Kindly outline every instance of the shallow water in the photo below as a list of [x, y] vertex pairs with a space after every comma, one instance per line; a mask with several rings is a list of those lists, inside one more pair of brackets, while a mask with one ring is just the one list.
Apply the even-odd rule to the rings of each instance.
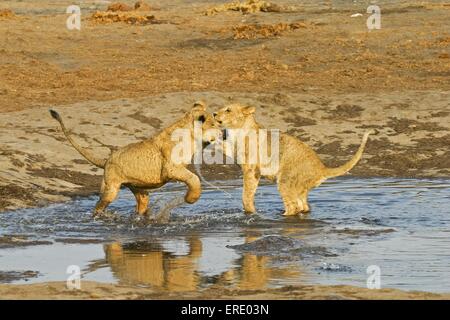
[[[380, 268], [381, 287], [438, 292], [450, 292], [450, 180], [380, 179], [359, 179], [348, 178], [328, 181], [310, 193], [311, 215], [297, 217], [281, 217], [282, 205], [275, 185], [261, 185], [256, 196], [257, 215], [247, 216], [242, 213], [240, 199], [241, 181], [222, 182], [219, 190], [206, 188], [200, 200], [195, 205], [182, 205], [171, 210], [170, 222], [159, 224], [134, 216], [134, 197], [124, 189], [117, 201], [111, 206], [109, 215], [95, 221], [90, 214], [96, 200], [94, 196], [44, 208], [20, 210], [0, 215], [0, 235], [14, 240], [8, 244], [0, 242], [0, 281], [16, 283], [67, 280], [66, 268], [70, 265], [80, 265], [83, 279], [152, 287], [162, 290], [183, 291], [216, 285], [233, 288], [260, 289], [291, 284], [347, 284], [365, 287], [368, 275], [365, 269], [373, 264]], [[153, 214], [161, 213], [168, 203], [184, 194], [184, 186], [172, 184], [152, 194]], [[2, 271], [39, 271], [38, 277], [1, 278]], [[40, 245], [35, 245], [34, 241], [45, 241]]]

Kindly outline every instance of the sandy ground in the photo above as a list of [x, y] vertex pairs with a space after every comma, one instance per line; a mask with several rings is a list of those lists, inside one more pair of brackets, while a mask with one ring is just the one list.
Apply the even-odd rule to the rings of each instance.
[[75, 299], [79, 300], [84, 299], [162, 299], [166, 300], [201, 299], [225, 299], [229, 300], [242, 299], [255, 300], [288, 299], [306, 299], [310, 300], [323, 299], [343, 300], [352, 299], [376, 300], [388, 299], [403, 300], [407, 299], [434, 300], [450, 300], [450, 294], [437, 294], [414, 291], [409, 292], [393, 289], [385, 289], [373, 290], [349, 286], [291, 286], [274, 289], [258, 290], [224, 289], [220, 287], [194, 292], [156, 292], [149, 288], [140, 288], [94, 282], [82, 282], [80, 290], [68, 290], [65, 282], [51, 282], [42, 284], [20, 285], [0, 285], [0, 299], [59, 299], [68, 300]]
[[[79, 1], [82, 11], [82, 31], [70, 31], [65, 27], [66, 5], [54, 1], [6, 0], [0, 4], [0, 9], [11, 9], [13, 14], [0, 12], [0, 141], [0, 211], [33, 206], [44, 206], [51, 202], [68, 200], [72, 196], [91, 194], [98, 190], [101, 171], [89, 164], [71, 148], [48, 113], [50, 106], [60, 112], [81, 143], [106, 157], [109, 151], [105, 146], [122, 146], [151, 136], [170, 123], [199, 98], [206, 101], [212, 110], [234, 100], [257, 106], [257, 119], [267, 127], [280, 129], [297, 136], [316, 150], [327, 165], [335, 166], [347, 160], [358, 146], [362, 133], [369, 128], [377, 128], [380, 134], [370, 139], [363, 159], [350, 174], [361, 176], [420, 177], [450, 177], [450, 30], [448, 26], [450, 3], [443, 1], [416, 2], [410, 1], [379, 1], [382, 11], [382, 29], [368, 32], [365, 24], [367, 3], [363, 1], [335, 5], [277, 1], [284, 9], [279, 12], [260, 12], [247, 14], [237, 11], [226, 11], [206, 16], [207, 10], [218, 5], [216, 1], [147, 1], [151, 8], [149, 12], [132, 13], [138, 17], [124, 17], [128, 22], [105, 22], [91, 18], [97, 10], [104, 11], [108, 5], [100, 1]], [[128, 298], [128, 289], [110, 285], [85, 284], [93, 290], [75, 294], [65, 292], [62, 284], [24, 286], [0, 285], [0, 297], [31, 297], [48, 297], [84, 298], [95, 297]], [[285, 291], [255, 292], [246, 297], [286, 297], [307, 298], [339, 296], [346, 298], [375, 298], [378, 293], [344, 287], [314, 287], [313, 292], [302, 288]], [[235, 167], [204, 167], [207, 179], [225, 179], [240, 175]], [[390, 291], [382, 297], [398, 298], [439, 297]], [[243, 292], [217, 292], [215, 297], [241, 297]], [[152, 294], [135, 289], [129, 297], [140, 298]], [[362, 17], [350, 18], [356, 12], [364, 13]], [[123, 1], [131, 6], [135, 1]]]

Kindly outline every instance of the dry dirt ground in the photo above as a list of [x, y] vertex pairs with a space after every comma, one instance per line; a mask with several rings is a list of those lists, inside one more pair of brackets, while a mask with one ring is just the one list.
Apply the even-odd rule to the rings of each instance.
[[[450, 11], [450, 3], [405, 1], [381, 1], [382, 17], [382, 29], [368, 32], [366, 25], [367, 1], [357, 1], [353, 4], [340, 4], [337, 0], [334, 7], [322, 5], [302, 5], [295, 1], [297, 10], [286, 12], [260, 12], [246, 15], [236, 11], [220, 12], [214, 15], [204, 15], [208, 9], [217, 5], [218, 1], [171, 1], [167, 2], [149, 1], [150, 6], [158, 9], [148, 12], [162, 23], [138, 25], [123, 22], [105, 23], [90, 19], [96, 10], [105, 10], [107, 6], [99, 1], [80, 1], [82, 13], [82, 31], [66, 29], [66, 4], [58, 1], [3, 0], [0, 8], [8, 8], [17, 14], [13, 17], [0, 18], [0, 33], [2, 41], [0, 49], [0, 111], [12, 111], [32, 108], [39, 105], [54, 105], [75, 103], [88, 100], [109, 100], [126, 97], [140, 97], [169, 92], [219, 91], [224, 92], [308, 92], [325, 91], [329, 96], [336, 92], [389, 92], [401, 90], [426, 90], [449, 91], [450, 59], [449, 55], [450, 33], [448, 18]], [[273, 33], [273, 26], [280, 23], [299, 23], [301, 28]], [[252, 28], [255, 24], [270, 31], [253, 34]], [[361, 17], [350, 18], [356, 12], [365, 14]], [[131, 5], [134, 1], [122, 1]], [[289, 1], [275, 1], [281, 4]]]

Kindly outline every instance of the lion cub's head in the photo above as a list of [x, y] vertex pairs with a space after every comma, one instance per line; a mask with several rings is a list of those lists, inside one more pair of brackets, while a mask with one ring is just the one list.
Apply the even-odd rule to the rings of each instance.
[[188, 113], [194, 123], [201, 124], [202, 134], [202, 141], [205, 145], [216, 142], [217, 138], [220, 134], [220, 128], [218, 124], [212, 115], [207, 110], [206, 104], [202, 101], [197, 101], [199, 102], [195, 102], [192, 108]]
[[255, 107], [250, 106], [246, 106], [239, 104], [231, 104], [220, 109], [213, 114], [216, 121], [220, 127], [228, 129], [235, 129], [244, 128], [248, 120], [252, 118], [255, 111]]

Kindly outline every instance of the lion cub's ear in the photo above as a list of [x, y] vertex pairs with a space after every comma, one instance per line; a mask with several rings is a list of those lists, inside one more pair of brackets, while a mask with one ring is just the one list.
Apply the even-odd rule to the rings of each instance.
[[247, 106], [249, 107], [244, 107], [242, 110], [243, 114], [248, 115], [253, 114], [256, 110], [256, 108], [252, 106]]
[[198, 101], [194, 103], [192, 110], [195, 111], [206, 111], [206, 106], [205, 102], [201, 101]]
[[191, 111], [194, 116], [196, 121], [201, 121], [203, 124], [206, 120], [206, 115], [205, 117], [206, 108], [206, 104], [202, 101], [198, 101], [196, 102], [195, 102]]

